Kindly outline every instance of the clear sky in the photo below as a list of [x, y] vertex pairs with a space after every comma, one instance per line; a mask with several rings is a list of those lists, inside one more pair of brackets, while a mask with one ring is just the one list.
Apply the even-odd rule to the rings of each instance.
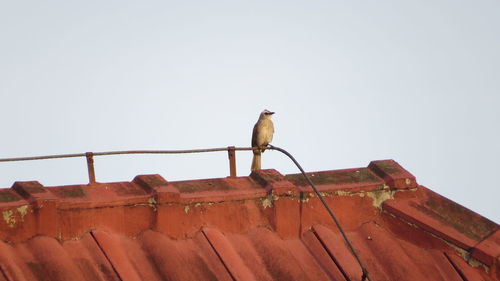
[[[250, 145], [251, 131], [260, 111], [265, 108], [276, 111], [274, 144], [290, 151], [307, 171], [365, 167], [371, 160], [394, 159], [416, 176], [419, 183], [499, 223], [500, 171], [500, 1], [143, 1], [0, 1], [0, 117], [1, 123], [0, 158], [129, 149], [184, 149]], [[228, 176], [227, 153], [212, 153], [198, 155], [162, 156], [156, 155], [95, 158], [97, 181], [130, 181], [135, 175], [158, 173], [168, 180], [222, 177]], [[86, 160], [80, 159], [0, 163], [0, 187], [10, 187], [16, 180], [37, 180], [46, 186], [87, 183]], [[263, 168], [273, 168], [284, 174], [298, 172], [293, 163], [278, 152], [269, 151], [263, 155]], [[237, 156], [238, 174], [249, 175], [251, 152], [238, 152]]]

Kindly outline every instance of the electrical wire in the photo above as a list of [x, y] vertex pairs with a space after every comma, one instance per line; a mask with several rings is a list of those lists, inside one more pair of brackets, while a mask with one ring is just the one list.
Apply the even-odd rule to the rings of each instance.
[[330, 216], [333, 220], [341, 233], [343, 238], [346, 243], [360, 266], [362, 270], [362, 275], [361, 280], [363, 281], [366, 279], [371, 280], [365, 267], [351, 243], [345, 233], [339, 221], [333, 212], [324, 198], [318, 190], [312, 181], [307, 175], [301, 166], [297, 161], [290, 153], [283, 149], [272, 145], [268, 145], [268, 149], [275, 150], [279, 151], [288, 156], [295, 164], [299, 169], [310, 185], [326, 209]]

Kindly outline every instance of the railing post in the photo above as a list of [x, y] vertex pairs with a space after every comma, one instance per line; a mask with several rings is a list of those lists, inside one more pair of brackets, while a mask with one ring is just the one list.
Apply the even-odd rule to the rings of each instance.
[[89, 184], [93, 184], [96, 183], [94, 167], [94, 163], [93, 154], [92, 152], [86, 152], [87, 166], [88, 168]]
[[229, 146], [228, 149], [228, 153], [230, 169], [230, 177], [236, 177], [236, 164], [235, 147], [233, 146]]

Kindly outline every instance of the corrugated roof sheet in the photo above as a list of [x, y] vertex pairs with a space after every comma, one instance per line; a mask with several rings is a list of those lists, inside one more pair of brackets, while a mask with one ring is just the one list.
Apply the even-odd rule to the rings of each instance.
[[[158, 175], [137, 176], [132, 182], [104, 183], [85, 185], [46, 187], [36, 182], [17, 182], [9, 189], [0, 190], [0, 281], [41, 280], [361, 280], [361, 269], [348, 249], [326, 211], [299, 173], [285, 176], [274, 170], [263, 170], [246, 177], [169, 182]], [[500, 280], [500, 232], [497, 224], [417, 184], [415, 177], [392, 160], [373, 161], [367, 168], [317, 172], [309, 174], [339, 219], [373, 280]]]

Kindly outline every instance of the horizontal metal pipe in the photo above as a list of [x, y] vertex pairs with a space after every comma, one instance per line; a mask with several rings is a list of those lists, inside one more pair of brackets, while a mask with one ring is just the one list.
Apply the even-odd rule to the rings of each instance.
[[[252, 150], [252, 147], [224, 147], [220, 148], [199, 149], [181, 150], [137, 150], [119, 151], [97, 152], [92, 152], [93, 156], [123, 155], [130, 154], [179, 154], [196, 153], [211, 152], [235, 150], [240, 151], [247, 151]], [[79, 153], [75, 154], [67, 154], [53, 155], [39, 156], [27, 157], [5, 158], [0, 158], [0, 162], [28, 161], [33, 160], [58, 159], [63, 158], [86, 157], [87, 153]]]

